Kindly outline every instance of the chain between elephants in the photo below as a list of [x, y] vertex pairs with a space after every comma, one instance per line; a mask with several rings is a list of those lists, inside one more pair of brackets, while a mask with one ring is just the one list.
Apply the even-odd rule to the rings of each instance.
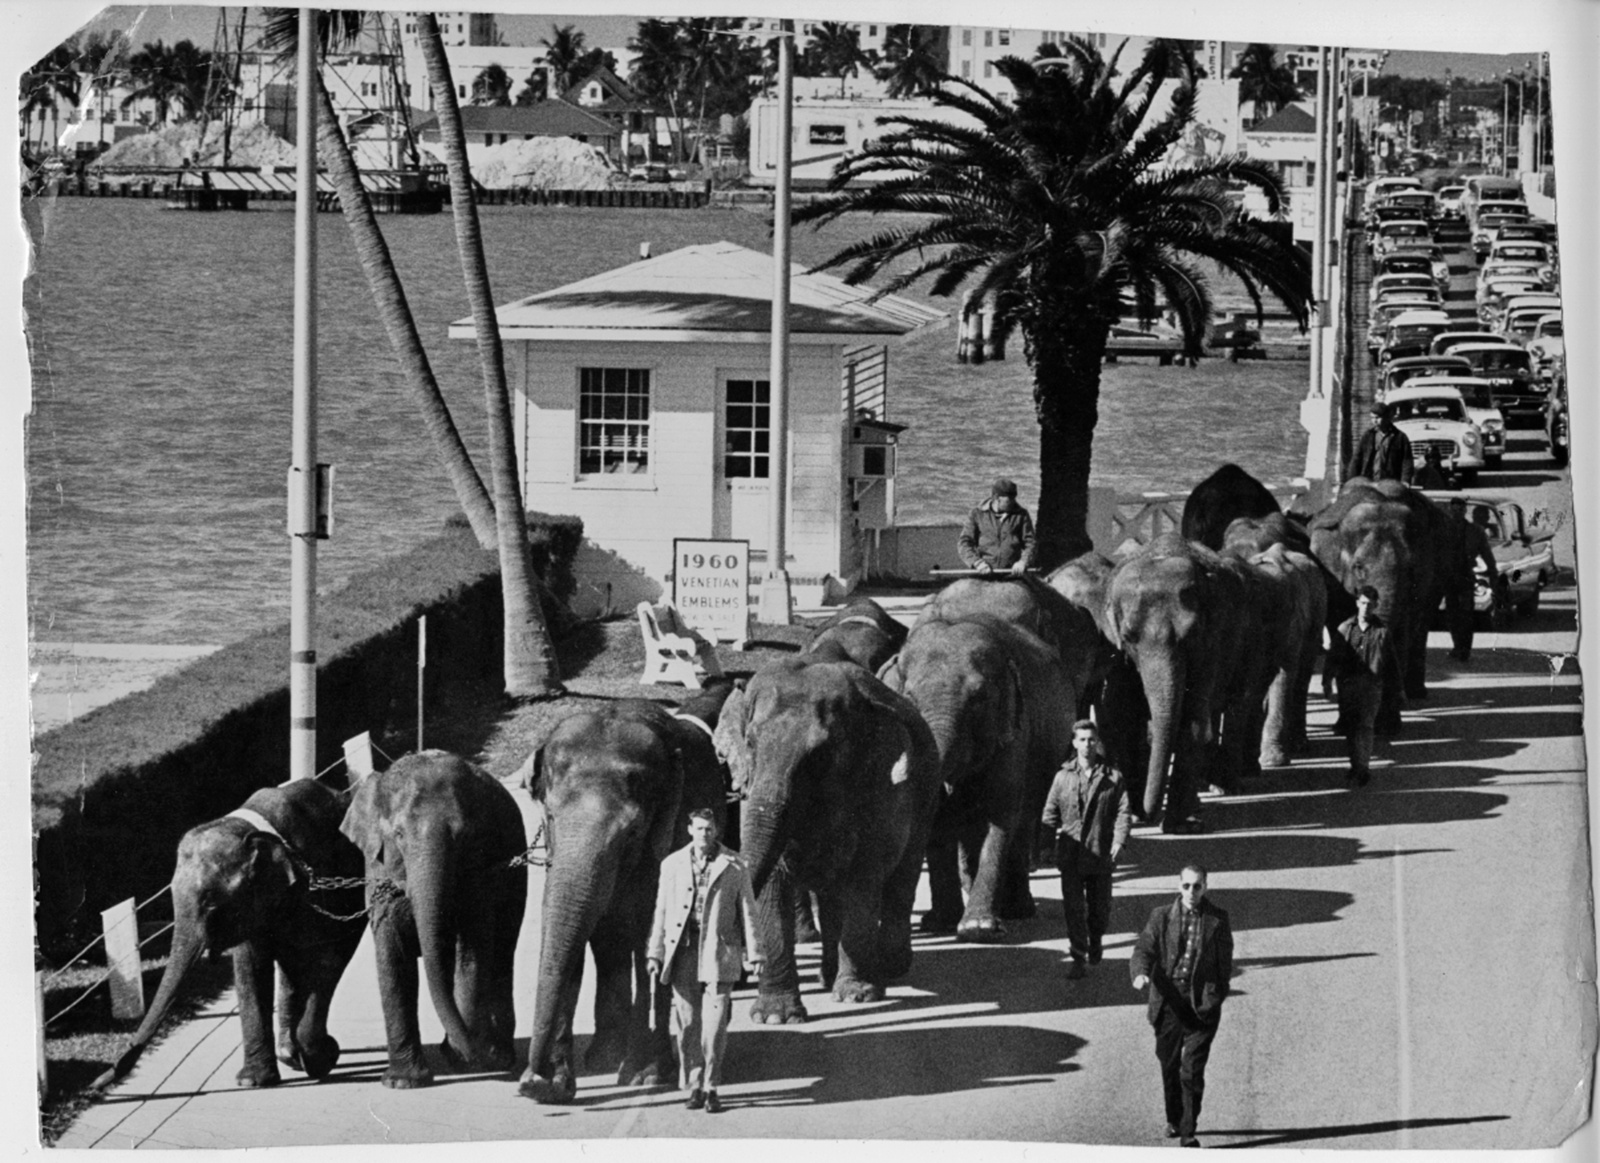
[[[308, 891], [312, 893], [336, 891], [373, 885], [372, 899], [366, 907], [348, 914], [336, 914], [308, 899], [307, 904], [317, 913], [338, 921], [350, 921], [362, 918], [378, 906], [404, 896], [404, 890], [397, 881], [388, 877], [349, 877], [323, 876], [306, 867], [309, 880]], [[532, 844], [524, 851], [502, 865], [488, 867], [485, 872], [508, 871], [527, 866], [546, 867], [550, 864], [545, 839], [545, 826], [542, 821]]]

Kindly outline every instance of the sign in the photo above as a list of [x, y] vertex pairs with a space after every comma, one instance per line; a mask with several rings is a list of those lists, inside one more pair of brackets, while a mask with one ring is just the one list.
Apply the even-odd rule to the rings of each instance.
[[684, 624], [715, 641], [742, 641], [747, 638], [750, 618], [749, 581], [749, 541], [745, 540], [674, 539], [673, 602]]

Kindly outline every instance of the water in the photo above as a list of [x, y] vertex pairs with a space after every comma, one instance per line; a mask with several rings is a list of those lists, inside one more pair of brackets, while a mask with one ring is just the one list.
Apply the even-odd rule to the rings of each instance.
[[[283, 499], [290, 446], [293, 214], [265, 209], [239, 214], [175, 213], [155, 202], [64, 198], [29, 211], [38, 271], [26, 294], [33, 362], [33, 414], [28, 426], [30, 617], [39, 640], [168, 643], [231, 641], [288, 616], [289, 557]], [[335, 537], [320, 547], [319, 582], [323, 589], [434, 534], [457, 505], [406, 393], [340, 216], [320, 217], [320, 459], [337, 465]], [[1106, 367], [1096, 445], [1096, 481], [1127, 490], [1186, 488], [1225, 459], [1236, 459], [1268, 481], [1299, 474], [1305, 445], [1297, 421], [1305, 365], [1205, 363], [1200, 370], [1156, 369], [1147, 362]], [[1030, 505], [1037, 498], [1037, 433], [1020, 345], [1007, 363], [964, 368], [953, 361], [954, 331], [944, 329], [891, 351], [891, 416], [912, 427], [903, 439], [899, 492], [901, 521], [956, 521], [996, 473], [1014, 477]], [[752, 212], [483, 208], [484, 235], [496, 301], [508, 301], [634, 261], [644, 240], [658, 253], [720, 239], [769, 250], [768, 219]], [[384, 230], [444, 393], [475, 459], [487, 468], [481, 387], [473, 344], [446, 339], [446, 324], [468, 315], [449, 214], [384, 219]], [[796, 261], [818, 262], [866, 227], [858, 223], [794, 235]]]

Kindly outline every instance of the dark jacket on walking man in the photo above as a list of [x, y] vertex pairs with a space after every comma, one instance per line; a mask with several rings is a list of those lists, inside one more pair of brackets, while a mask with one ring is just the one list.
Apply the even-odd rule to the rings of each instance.
[[1074, 755], [1056, 774], [1043, 809], [1042, 824], [1056, 833], [1056, 853], [1072, 960], [1068, 978], [1076, 979], [1085, 976], [1084, 964], [1097, 965], [1101, 959], [1104, 933], [1109, 926], [1113, 871], [1129, 836], [1131, 819], [1129, 798], [1124, 777], [1104, 760], [1094, 722], [1086, 719], [1074, 723]]
[[1397, 715], [1401, 684], [1398, 661], [1388, 629], [1376, 614], [1381, 597], [1375, 587], [1365, 584], [1356, 591], [1357, 614], [1344, 621], [1330, 638], [1327, 671], [1337, 685], [1339, 724], [1346, 736], [1350, 765], [1349, 778], [1358, 786], [1364, 786], [1370, 779], [1370, 765], [1377, 722], [1386, 703]]
[[1409, 438], [1392, 423], [1393, 407], [1376, 402], [1371, 409], [1373, 423], [1360, 438], [1344, 475], [1346, 479], [1359, 476], [1375, 481], [1389, 479], [1411, 485], [1414, 473], [1414, 454]]
[[1017, 501], [1017, 486], [1007, 478], [998, 478], [993, 483], [990, 497], [970, 511], [966, 524], [958, 540], [958, 553], [967, 567], [988, 572], [1008, 569], [1015, 573], [1022, 573], [1031, 565], [1035, 544], [1034, 525], [1028, 513]]
[[1148, 1018], [1155, 1030], [1156, 1053], [1162, 1070], [1168, 1137], [1180, 1138], [1183, 1147], [1200, 1146], [1195, 1136], [1205, 1085], [1205, 1068], [1220, 1022], [1222, 1004], [1229, 992], [1232, 969], [1233, 940], [1228, 913], [1205, 899], [1208, 877], [1206, 870], [1191, 864], [1181, 871], [1178, 900], [1153, 910], [1138, 937], [1129, 963], [1133, 987], [1148, 992]]

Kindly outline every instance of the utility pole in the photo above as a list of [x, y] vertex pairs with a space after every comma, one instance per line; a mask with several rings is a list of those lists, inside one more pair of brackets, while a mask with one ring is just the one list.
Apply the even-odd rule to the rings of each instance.
[[315, 10], [303, 6], [299, 11], [297, 101], [297, 185], [295, 215], [295, 243], [292, 462], [289, 478], [288, 529], [291, 539], [290, 779], [313, 778], [316, 770], [316, 657], [315, 614], [318, 487], [316, 415], [316, 291], [317, 163], [315, 82], [316, 54]]
[[771, 311], [771, 335], [769, 385], [771, 425], [769, 465], [769, 528], [765, 575], [761, 591], [758, 618], [763, 623], [787, 625], [791, 622], [791, 589], [787, 567], [786, 534], [789, 427], [788, 423], [791, 196], [793, 121], [793, 22], [783, 19], [775, 43], [778, 59], [779, 116], [778, 123], [779, 155], [774, 198], [774, 275]]

